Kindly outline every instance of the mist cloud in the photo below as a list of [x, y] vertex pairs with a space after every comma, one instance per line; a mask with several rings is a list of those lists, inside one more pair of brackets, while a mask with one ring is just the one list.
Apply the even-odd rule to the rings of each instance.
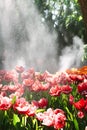
[[1, 25], [1, 29], [4, 46], [4, 53], [5, 57], [4, 66], [6, 69], [12, 68], [17, 64], [19, 64], [30, 67], [34, 67], [36, 70], [41, 71], [48, 69], [49, 71], [54, 70], [55, 70], [57, 66], [56, 61], [56, 48], [55, 44], [56, 38], [57, 37], [55, 32], [49, 32], [49, 30], [46, 24], [42, 24], [41, 21], [41, 17], [31, 0], [8, 0], [1, 0], [0, 3], [0, 11], [2, 11], [1, 15], [0, 13]]
[[62, 54], [59, 58], [59, 70], [61, 71], [71, 68], [80, 67], [81, 63], [81, 61], [83, 54], [84, 50], [83, 49], [83, 45], [84, 45], [82, 40], [77, 36], [76, 36], [74, 37], [73, 38], [73, 44], [71, 46], [67, 46], [62, 50]]
[[31, 67], [35, 68], [36, 71], [43, 71], [47, 70], [50, 72], [55, 72], [59, 70], [61, 70], [72, 67], [73, 65], [77, 66], [80, 64], [80, 60], [83, 52], [83, 42], [78, 37], [74, 37], [73, 41], [73, 45], [69, 47], [68, 46], [63, 49], [62, 51], [62, 55], [60, 57], [59, 55], [59, 60], [55, 57], [57, 57], [57, 46], [56, 48], [57, 35], [55, 31], [50, 32], [48, 26], [44, 23], [41, 22], [41, 17], [34, 4], [33, 1], [29, 0], [0, 0], [0, 55], [3, 55], [4, 57], [3, 64], [3, 68], [7, 69], [11, 69], [15, 67], [17, 65], [22, 65], [28, 68]]

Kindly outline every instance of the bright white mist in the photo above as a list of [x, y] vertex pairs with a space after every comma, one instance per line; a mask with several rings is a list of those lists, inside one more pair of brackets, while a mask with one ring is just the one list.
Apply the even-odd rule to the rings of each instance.
[[82, 45], [83, 47], [83, 42], [77, 37], [76, 36], [73, 40], [73, 45], [69, 47], [64, 48], [62, 51], [62, 55], [60, 57], [59, 55], [59, 60], [57, 60], [57, 51], [56, 42], [57, 36], [55, 32], [54, 31], [50, 32], [46, 24], [42, 24], [41, 19], [41, 17], [36, 8], [32, 0], [0, 0], [0, 57], [3, 53], [4, 57], [3, 65], [4, 63], [4, 68], [8, 69], [12, 69], [13, 68], [17, 65], [22, 65], [28, 68], [30, 67], [34, 67], [36, 71], [43, 71], [47, 70], [50, 72], [55, 72], [59, 70], [64, 70], [64, 69], [72, 67], [74, 65], [78, 66], [80, 64], [80, 60], [83, 52]]
[[70, 46], [65, 47], [62, 51], [62, 54], [59, 58], [59, 70], [61, 71], [74, 67], [79, 67], [81, 64], [81, 62], [84, 50], [83, 47], [84, 46], [83, 42], [79, 37], [75, 36], [73, 39], [73, 44]]

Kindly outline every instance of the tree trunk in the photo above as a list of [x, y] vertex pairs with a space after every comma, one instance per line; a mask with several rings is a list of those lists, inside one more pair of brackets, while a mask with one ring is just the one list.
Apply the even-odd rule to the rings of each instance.
[[83, 17], [83, 19], [85, 23], [86, 31], [86, 35], [87, 33], [87, 0], [78, 0], [79, 4], [80, 4]]

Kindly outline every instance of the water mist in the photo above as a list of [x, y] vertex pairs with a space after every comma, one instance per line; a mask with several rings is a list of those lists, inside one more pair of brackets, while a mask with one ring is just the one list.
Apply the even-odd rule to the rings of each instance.
[[74, 65], [78, 66], [79, 62], [83, 52], [82, 49], [83, 43], [78, 37], [74, 39], [73, 45], [71, 47], [67, 47], [62, 50], [62, 54], [63, 55], [59, 56], [59, 60], [56, 59], [57, 55], [57, 46], [56, 48], [57, 35], [55, 31], [50, 32], [49, 29], [45, 23], [43, 24], [41, 21], [41, 17], [36, 8], [32, 0], [0, 0], [0, 56], [4, 57], [2, 60], [3, 64], [3, 68], [8, 69], [12, 69], [17, 65], [22, 65], [28, 68], [31, 67], [35, 68], [36, 71], [43, 71], [47, 70], [50, 72], [55, 72], [59, 70], [65, 69]]
[[84, 45], [82, 39], [77, 36], [76, 36], [74, 37], [73, 38], [73, 44], [71, 46], [67, 46], [62, 50], [62, 54], [63, 55], [59, 56], [59, 70], [61, 71], [74, 67], [75, 68], [76, 67], [80, 67], [82, 62], [83, 52], [84, 54], [84, 47], [83, 49]]
[[56, 33], [52, 32], [49, 32], [49, 30], [46, 25], [41, 23], [41, 19], [40, 15], [36, 9], [36, 8], [31, 0], [1, 0], [0, 3], [0, 17], [1, 21], [0, 25], [0, 29], [2, 41], [1, 40], [0, 44], [3, 44], [4, 66], [4, 68], [9, 69], [13, 68], [17, 64], [29, 67], [34, 67], [36, 70], [41, 71], [45, 70], [46, 69], [51, 70], [55, 70], [57, 64], [56, 63], [56, 48], [55, 44], [56, 38]]

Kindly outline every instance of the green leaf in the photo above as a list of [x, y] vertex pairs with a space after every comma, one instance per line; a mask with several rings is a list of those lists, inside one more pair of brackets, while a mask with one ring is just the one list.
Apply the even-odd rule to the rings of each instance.
[[76, 118], [74, 118], [73, 123], [74, 121], [75, 130], [79, 130], [79, 126], [78, 122]]
[[37, 119], [33, 119], [33, 121], [32, 119], [33, 127], [35, 130], [39, 130], [38, 122]]
[[27, 116], [23, 116], [22, 119], [22, 126], [25, 127], [26, 125], [27, 120]]
[[19, 121], [20, 123], [20, 120], [17, 114], [13, 114], [13, 123], [14, 127]]
[[78, 1], [79, 0], [75, 0], [76, 4]]
[[16, 101], [16, 96], [14, 96], [11, 102], [12, 102], [13, 105]]
[[79, 21], [81, 21], [83, 19], [82, 16], [79, 16]]
[[44, 112], [46, 110], [44, 109], [38, 109], [37, 108], [36, 113]]
[[68, 107], [64, 108], [66, 109], [67, 113], [70, 117], [70, 120], [73, 121], [73, 116], [71, 112], [69, 111]]

